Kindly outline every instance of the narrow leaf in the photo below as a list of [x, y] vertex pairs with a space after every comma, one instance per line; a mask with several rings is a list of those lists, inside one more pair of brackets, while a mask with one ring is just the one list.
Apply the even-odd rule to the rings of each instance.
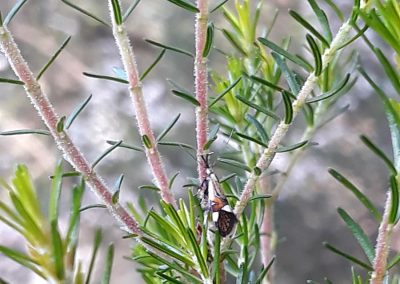
[[149, 190], [160, 191], [160, 188], [156, 187], [158, 186], [152, 185], [142, 185], [137, 188], [142, 190], [143, 189]]
[[192, 4], [186, 1], [182, 0], [166, 0], [176, 5], [177, 6], [182, 8], [186, 10], [194, 13], [198, 13], [200, 12], [198, 8]]
[[251, 172], [251, 169], [246, 165], [240, 162], [234, 160], [222, 158], [218, 158], [218, 161], [225, 164], [242, 169], [246, 171]]
[[326, 248], [335, 253], [341, 256], [358, 265], [364, 268], [369, 271], [373, 271], [373, 268], [368, 264], [367, 264], [353, 256], [350, 255], [340, 250], [326, 242], [323, 243], [323, 244]]
[[209, 109], [210, 108], [221, 99], [228, 93], [241, 81], [242, 77], [240, 77], [237, 79], [229, 86], [220, 94], [215, 98], [212, 101], [209, 105]]
[[89, 77], [93, 78], [102, 79], [113, 81], [126, 84], [130, 84], [129, 83], [127, 80], [115, 77], [105, 75], [101, 75], [85, 72], [83, 72], [83, 75]]
[[262, 141], [262, 142], [267, 143], [269, 139], [269, 137], [266, 131], [261, 123], [253, 116], [247, 113], [246, 118], [256, 129]]
[[115, 22], [118, 26], [122, 24], [123, 20], [122, 22], [121, 8], [120, 7], [119, 0], [111, 0], [113, 13], [114, 14], [114, 18]]
[[363, 135], [361, 135], [360, 138], [368, 148], [384, 161], [384, 162], [387, 166], [393, 175], [397, 175], [397, 171], [392, 162], [381, 149], [379, 149], [370, 139]]
[[152, 142], [151, 141], [149, 137], [145, 134], [146, 135], [142, 135], [142, 141], [144, 145], [147, 149], [149, 149], [153, 148]]
[[309, 71], [309, 65], [300, 58], [292, 54], [280, 47], [274, 43], [270, 41], [265, 38], [259, 37], [258, 40], [259, 42], [268, 47], [272, 50], [281, 55], [287, 59], [298, 65], [308, 71]]
[[106, 26], [111, 28], [110, 24], [104, 21], [98, 17], [92, 14], [86, 10], [81, 8], [74, 4], [69, 1], [65, 0], [61, 0], [61, 1], [69, 6], [74, 9], [91, 18]]
[[4, 78], [0, 78], [0, 83], [7, 83], [19, 85], [24, 85], [25, 83], [19, 80], [10, 79]]
[[86, 279], [85, 284], [89, 284], [91, 279], [91, 274], [92, 276], [95, 261], [97, 256], [98, 250], [102, 241], [102, 233], [101, 229], [97, 229], [95, 235], [93, 243], [93, 248], [88, 270]]
[[274, 90], [280, 91], [281, 92], [285, 90], [285, 89], [264, 79], [261, 78], [253, 75], [252, 74], [249, 78], [254, 81], [266, 86]]
[[57, 122], [56, 126], [56, 130], [59, 134], [60, 133], [64, 131], [64, 126], [66, 117], [64, 116], [62, 116]]
[[[290, 70], [286, 63], [286, 60], [280, 55], [274, 52], [271, 53], [275, 61], [281, 70], [289, 86], [291, 91], [294, 95], [295, 96], [297, 96], [300, 91], [300, 87], [295, 77], [295, 75], [292, 70]], [[280, 91], [285, 92], [289, 93], [285, 90]]]
[[53, 251], [52, 256], [54, 259], [56, 274], [58, 279], [61, 280], [64, 278], [64, 262], [63, 258], [64, 252], [62, 241], [57, 225], [57, 223], [55, 220], [51, 222], [51, 233], [52, 247]]
[[51, 189], [49, 207], [49, 211], [48, 215], [51, 222], [56, 222], [57, 225], [57, 223], [59, 210], [59, 202], [61, 193], [62, 183], [62, 161], [63, 160], [59, 161], [55, 169], [54, 173], [54, 177], [52, 180], [52, 185]]
[[399, 206], [399, 193], [398, 184], [396, 178], [396, 176], [392, 175], [391, 175], [390, 179], [391, 197], [391, 201], [392, 201], [390, 209], [389, 219], [389, 223], [392, 224], [396, 224], [398, 220]]
[[208, 278], [208, 270], [205, 259], [204, 258], [201, 253], [201, 251], [196, 239], [195, 235], [193, 233], [190, 229], [187, 229], [187, 233], [189, 237], [189, 240], [195, 255], [197, 260], [197, 262], [200, 267], [201, 272], [204, 277], [204, 278]]
[[328, 42], [313, 26], [313, 25], [308, 22], [300, 15], [296, 12], [292, 10], [289, 10], [289, 14], [298, 22], [304, 27], [308, 30], [316, 37], [327, 47], [329, 47], [330, 46]]
[[168, 126], [167, 126], [165, 130], [164, 130], [157, 136], [156, 141], [159, 141], [163, 139], [170, 131], [177, 122], [179, 119], [181, 115], [180, 113], [179, 113]]
[[232, 33], [225, 29], [222, 29], [223, 34], [227, 40], [231, 43], [234, 48], [242, 54], [240, 55], [246, 56], [248, 55], [236, 38]]
[[393, 258], [389, 263], [387, 267], [387, 271], [388, 270], [392, 268], [400, 262], [400, 253], [397, 253], [395, 257], [393, 257]]
[[196, 98], [191, 95], [181, 91], [176, 90], [172, 90], [172, 93], [178, 97], [182, 98], [196, 106], [200, 106], [200, 104], [197, 100]]
[[91, 94], [88, 98], [79, 105], [77, 107], [66, 120], [65, 124], [65, 128], [68, 130], [74, 121], [87, 105], [90, 101], [92, 97], [92, 95]]
[[219, 3], [213, 8], [211, 8], [210, 13], [210, 14], [216, 11], [226, 3], [230, 0], [224, 0]]
[[274, 255], [266, 267], [263, 267], [255, 282], [256, 284], [260, 284], [264, 281], [263, 280], [272, 266], [274, 262], [276, 257]]
[[206, 42], [205, 42], [202, 56], [205, 57], [207, 57], [209, 54], [212, 47], [214, 36], [214, 26], [212, 22], [210, 22], [209, 24], [208, 22], [206, 37]]
[[300, 142], [293, 145], [288, 146], [284, 147], [278, 147], [275, 152], [280, 153], [292, 151], [300, 148], [304, 146], [308, 143], [308, 140], [306, 140], [301, 142]]
[[319, 77], [322, 71], [322, 58], [321, 53], [317, 44], [314, 39], [311, 35], [307, 34], [306, 37], [307, 42], [312, 52], [314, 59], [314, 72], [315, 76]]
[[110, 244], [107, 251], [107, 254], [105, 262], [105, 266], [102, 279], [101, 284], [108, 284], [110, 283], [112, 268], [114, 256], [114, 245], [112, 244]]
[[235, 97], [243, 103], [247, 105], [252, 108], [253, 108], [262, 113], [263, 113], [268, 116], [274, 118], [274, 119], [279, 121], [280, 120], [279, 116], [278, 116], [274, 113], [265, 109], [266, 108], [260, 107], [260, 106], [256, 104], [251, 102], [245, 98], [241, 96], [237, 95]]
[[236, 132], [236, 136], [237, 135], [242, 138], [251, 142], [253, 142], [263, 147], [268, 148], [268, 145], [259, 140], [255, 138], [242, 133]]
[[283, 100], [285, 109], [285, 124], [289, 124], [292, 122], [293, 118], [293, 109], [289, 94], [285, 91], [281, 92]]
[[190, 150], [194, 150], [196, 149], [192, 146], [188, 144], [177, 142], [171, 142], [161, 141], [163, 142], [159, 142], [158, 145], [168, 146], [172, 146], [176, 147], [190, 149]]
[[56, 59], [62, 51], [67, 45], [69, 42], [71, 38], [71, 36], [68, 36], [66, 40], [64, 41], [60, 47], [54, 54], [50, 59], [42, 68], [39, 72], [36, 78], [37, 80], [41, 80], [40, 79], [45, 72], [51, 65]]
[[309, 3], [311, 7], [316, 15], [318, 20], [321, 25], [325, 36], [328, 40], [330, 43], [332, 40], [332, 34], [329, 23], [328, 19], [325, 13], [319, 6], [316, 1], [317, 0], [308, 0]]
[[15, 4], [9, 12], [5, 18], [3, 22], [4, 27], [5, 26], [8, 26], [11, 21], [18, 12], [27, 1], [28, 0], [21, 0]]
[[322, 100], [327, 99], [339, 93], [347, 84], [350, 78], [350, 74], [348, 73], [343, 80], [339, 83], [337, 87], [336, 87], [331, 91], [316, 97], [311, 98], [307, 100], [306, 99], [306, 103], [314, 103]]
[[194, 57], [193, 54], [185, 50], [171, 46], [166, 45], [149, 39], [145, 39], [145, 41], [155, 46], [159, 47], [176, 52], [182, 54], [186, 55], [190, 57]]
[[329, 169], [328, 172], [339, 182], [344, 186], [350, 190], [356, 197], [367, 209], [374, 217], [379, 223], [381, 219], [381, 215], [377, 209], [373, 204], [358, 188], [342, 175], [340, 173], [333, 169]]
[[129, 149], [137, 151], [142, 152], [144, 151], [142, 147], [128, 144], [126, 143], [121, 143], [119, 144], [120, 141], [107, 140], [106, 143], [112, 145], [117, 145], [118, 143], [118, 147]]
[[[167, 281], [165, 283], [183, 284], [185, 284], [185, 283], [178, 280], [177, 278], [169, 276], [166, 274], [162, 272], [159, 271], [155, 273], [161, 278]], [[169, 1], [171, 0], [167, 0]]]
[[121, 139], [119, 142], [105, 150], [103, 154], [101, 154], [99, 158], [98, 158], [93, 162], [91, 166], [92, 168], [92, 169], [96, 167], [97, 164], [109, 154], [115, 149], [121, 145], [122, 141]]
[[214, 245], [213, 261], [212, 266], [213, 269], [212, 270], [213, 272], [212, 279], [215, 279], [216, 283], [217, 284], [221, 284], [220, 281], [220, 251], [221, 237], [219, 232], [218, 230], [215, 234]]
[[344, 221], [349, 229], [360, 245], [371, 264], [373, 263], [375, 257], [375, 253], [374, 248], [367, 236], [362, 229], [351, 217], [346, 211], [341, 208], [338, 208], [338, 212], [341, 217]]
[[18, 130], [6, 131], [0, 132], [0, 135], [5, 136], [19, 135], [32, 134], [46, 135], [46, 136], [50, 135], [50, 132], [46, 130], [36, 129], [21, 129], [23, 130]]
[[[143, 81], [144, 79], [152, 70], [158, 63], [162, 58], [164, 55], [166, 51], [166, 49], [162, 49], [162, 50], [155, 60], [154, 61], [144, 72], [140, 77], [140, 81]], [[137, 0], [139, 1], [141, 0]]]
[[125, 13], [122, 18], [122, 20], [124, 23], [127, 19], [135, 9], [140, 2], [142, 0], [137, 0], [131, 4]]
[[218, 140], [217, 139], [220, 126], [220, 124], [215, 124], [211, 129], [208, 135], [207, 141], [204, 146], [204, 150], [208, 150], [210, 148], [214, 141]]

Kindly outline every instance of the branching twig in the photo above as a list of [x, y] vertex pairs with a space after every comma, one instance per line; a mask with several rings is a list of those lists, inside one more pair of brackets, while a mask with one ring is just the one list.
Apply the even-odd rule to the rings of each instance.
[[196, 98], [200, 105], [196, 109], [196, 125], [197, 147], [198, 172], [200, 183], [205, 177], [205, 168], [204, 161], [200, 158], [204, 151], [204, 147], [207, 141], [208, 125], [208, 113], [207, 94], [208, 88], [207, 57], [203, 57], [203, 51], [205, 46], [207, 34], [208, 8], [208, 0], [197, 0], [197, 7], [200, 12], [196, 14], [195, 37], [195, 46], [196, 52], [194, 65], [195, 89]]
[[[256, 165], [262, 171], [266, 170], [272, 161], [275, 155], [275, 151], [287, 132], [290, 125], [282, 121], [277, 128], [270, 140], [266, 149], [261, 156]], [[348, 35], [351, 29], [351, 24], [349, 20], [342, 25], [331, 44], [329, 48], [325, 50], [322, 59], [323, 68], [326, 68], [331, 61], [338, 47], [345, 43]], [[316, 77], [314, 73], [310, 73], [296, 99], [292, 104], [293, 112], [293, 120], [305, 103], [306, 100], [311, 93], [317, 81], [318, 77]], [[256, 173], [252, 173], [249, 178], [245, 186], [239, 201], [236, 205], [234, 211], [239, 219], [243, 211], [252, 195], [256, 183], [258, 179], [258, 175]]]
[[134, 106], [139, 132], [142, 138], [148, 162], [151, 168], [154, 177], [160, 190], [161, 196], [164, 201], [171, 204], [176, 205], [176, 202], [170, 190], [167, 176], [164, 169], [153, 132], [149, 120], [145, 103], [142, 92], [142, 88], [135, 57], [124, 23], [117, 24], [114, 16], [121, 11], [114, 11], [115, 7], [113, 5], [111, 0], [109, 0], [109, 7], [111, 16], [113, 32], [117, 45], [119, 49], [121, 58], [129, 83], [129, 90]]
[[64, 156], [73, 167], [85, 177], [87, 183], [92, 190], [102, 201], [107, 207], [112, 214], [130, 233], [140, 235], [142, 234], [135, 219], [127, 213], [127, 211], [117, 202], [113, 202], [111, 192], [100, 177], [90, 166], [82, 154], [75, 145], [65, 131], [57, 131], [57, 125], [60, 120], [52, 105], [31, 71], [28, 65], [22, 56], [11, 34], [4, 25], [0, 29], [0, 44], [1, 50], [5, 55], [15, 73], [24, 84], [25, 90], [29, 98], [36, 109], [39, 115], [49, 130], [57, 145], [64, 155]]

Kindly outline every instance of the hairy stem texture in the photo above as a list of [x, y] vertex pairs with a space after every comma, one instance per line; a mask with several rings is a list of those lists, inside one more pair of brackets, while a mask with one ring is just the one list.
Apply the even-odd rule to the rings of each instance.
[[205, 179], [206, 171], [204, 162], [201, 157], [204, 152], [204, 147], [207, 141], [208, 129], [208, 106], [207, 101], [208, 85], [207, 58], [203, 56], [203, 51], [205, 46], [207, 34], [208, 8], [208, 0], [197, 0], [197, 7], [199, 11], [196, 16], [195, 35], [195, 50], [196, 52], [194, 65], [195, 89], [196, 98], [200, 105], [196, 109], [196, 126], [198, 173], [200, 182]]
[[143, 141], [148, 140], [150, 144], [144, 142], [145, 153], [158, 187], [159, 187], [162, 199], [166, 202], [176, 206], [176, 202], [169, 187], [169, 183], [158, 149], [156, 140], [150, 124], [146, 106], [144, 99], [138, 70], [134, 53], [124, 24], [117, 24], [114, 18], [115, 11], [111, 0], [110, 0], [109, 5], [113, 29], [113, 34], [120, 53], [121, 58], [129, 83], [129, 90], [133, 103], [136, 114], [136, 118], [139, 131]]
[[59, 118], [45, 93], [31, 71], [28, 65], [22, 56], [11, 34], [5, 26], [0, 28], [0, 44], [1, 50], [5, 55], [15, 73], [24, 84], [25, 90], [29, 98], [36, 109], [39, 115], [49, 130], [58, 147], [62, 152], [65, 158], [73, 167], [85, 177], [87, 183], [92, 190], [102, 201], [115, 218], [124, 226], [126, 230], [133, 234], [142, 234], [137, 223], [120, 204], [112, 202], [112, 194], [102, 179], [90, 166], [82, 154], [75, 145], [65, 131], [57, 131], [57, 125]]

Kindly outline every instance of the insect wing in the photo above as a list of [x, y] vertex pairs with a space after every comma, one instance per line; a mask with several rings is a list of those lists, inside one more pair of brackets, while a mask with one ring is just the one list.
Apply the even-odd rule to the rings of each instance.
[[216, 221], [216, 225], [222, 237], [225, 237], [231, 233], [237, 221], [236, 217], [234, 213], [223, 210], [221, 210], [217, 213], [219, 213], [218, 220]]

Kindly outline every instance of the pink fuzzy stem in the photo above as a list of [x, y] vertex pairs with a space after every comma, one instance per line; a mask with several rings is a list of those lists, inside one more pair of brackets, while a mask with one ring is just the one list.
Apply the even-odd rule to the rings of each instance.
[[136, 113], [136, 118], [139, 131], [142, 138], [146, 135], [150, 143], [150, 148], [144, 143], [144, 145], [146, 156], [154, 177], [160, 190], [161, 197], [165, 202], [176, 205], [176, 202], [169, 187], [169, 182], [163, 166], [157, 146], [156, 140], [154, 136], [148, 116], [146, 105], [143, 97], [141, 84], [135, 57], [126, 29], [124, 24], [117, 25], [114, 18], [114, 8], [111, 0], [110, 0], [109, 5], [112, 22], [114, 36], [121, 55], [121, 59], [129, 81], [129, 89]]
[[208, 131], [208, 106], [207, 102], [208, 82], [207, 62], [207, 58], [203, 56], [203, 51], [205, 46], [207, 33], [208, 5], [208, 0], [197, 0], [197, 7], [200, 12], [196, 14], [195, 37], [195, 47], [196, 51], [194, 67], [195, 85], [195, 92], [197, 101], [201, 104], [196, 109], [196, 123], [197, 145], [198, 172], [200, 183], [205, 177], [206, 173], [204, 161], [201, 159], [201, 155], [204, 154], [204, 147], [207, 141]]
[[112, 194], [103, 181], [91, 167], [65, 131], [57, 132], [57, 125], [59, 118], [41, 87], [27, 65], [10, 33], [6, 27], [0, 27], [0, 46], [2, 51], [5, 55], [15, 73], [24, 84], [25, 90], [29, 98], [36, 109], [39, 115], [49, 130], [57, 145], [71, 165], [84, 176], [87, 183], [92, 190], [102, 201], [115, 218], [131, 233], [140, 235], [142, 234], [136, 222], [119, 203], [113, 203], [112, 198]]
[[393, 224], [389, 224], [389, 214], [390, 214], [392, 199], [390, 191], [387, 196], [384, 212], [381, 223], [379, 228], [375, 252], [374, 267], [373, 265], [374, 270], [371, 276], [370, 284], [382, 284], [386, 274], [387, 258], [389, 253], [391, 237], [392, 234]]

